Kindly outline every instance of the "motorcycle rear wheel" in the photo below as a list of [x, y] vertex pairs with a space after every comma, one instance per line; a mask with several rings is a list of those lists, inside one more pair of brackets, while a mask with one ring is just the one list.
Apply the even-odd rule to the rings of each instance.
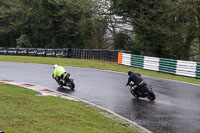
[[74, 90], [75, 86], [75, 85], [72, 79], [69, 79], [69, 88], [73, 90]]
[[150, 101], [154, 101], [155, 99], [155, 95], [153, 91], [151, 90], [149, 90], [147, 96], [147, 97]]

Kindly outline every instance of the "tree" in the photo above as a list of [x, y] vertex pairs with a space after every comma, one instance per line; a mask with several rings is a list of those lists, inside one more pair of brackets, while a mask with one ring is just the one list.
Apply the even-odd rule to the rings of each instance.
[[114, 40], [114, 48], [117, 49], [121, 49], [131, 51], [132, 50], [134, 45], [133, 46], [133, 41], [131, 37], [131, 36], [124, 32], [120, 32], [116, 34], [115, 33]]
[[37, 47], [60, 48], [68, 47], [81, 48], [103, 48], [104, 46], [98, 42], [91, 45], [96, 36], [98, 40], [104, 42], [100, 39], [103, 39], [106, 32], [104, 32], [107, 24], [104, 17], [98, 18], [96, 15], [98, 11], [95, 7], [96, 7], [95, 1], [91, 0], [36, 0], [16, 0], [16, 4], [14, 0], [4, 1], [0, 0], [0, 10], [2, 11], [0, 15], [1, 18], [0, 23], [2, 23], [0, 35], [0, 43], [6, 46], [10, 47], [9, 43], [15, 48], [17, 44], [16, 39], [18, 39], [24, 35], [26, 35], [26, 37], [30, 42], [32, 47]]
[[21, 5], [19, 0], [0, 0], [0, 42], [1, 46], [14, 47], [16, 46], [16, 38], [20, 37], [19, 36], [18, 30], [23, 23], [20, 18], [21, 18], [23, 10], [23, 5]]
[[[106, 29], [105, 33], [106, 33], [103, 38], [105, 40], [101, 42], [103, 42], [107, 44], [107, 48], [114, 48], [113, 44], [114, 40], [114, 36], [119, 32], [123, 31], [130, 32], [131, 30], [131, 25], [123, 20], [122, 21], [122, 17], [115, 15], [112, 10], [110, 10], [111, 4], [110, 0], [95, 0], [97, 4], [96, 3], [96, 7], [95, 7], [97, 12], [95, 16], [104, 22], [106, 21]], [[128, 32], [127, 34], [129, 34]]]
[[152, 56], [163, 57], [167, 58], [182, 59], [189, 60], [191, 53], [191, 48], [194, 44], [194, 39], [196, 38], [198, 29], [196, 28], [195, 19], [192, 6], [186, 2], [182, 1], [176, 1], [172, 0], [166, 1], [162, 0], [160, 1], [154, 0], [150, 1], [140, 0], [142, 1], [132, 0], [112, 0], [112, 5], [111, 9], [118, 15], [123, 16], [123, 19], [133, 24], [134, 34], [135, 50], [140, 52], [140, 54]]
[[15, 47], [20, 48], [31, 48], [32, 47], [29, 40], [26, 35], [22, 34], [24, 35], [20, 36], [21, 37], [16, 40], [17, 42], [17, 46]]

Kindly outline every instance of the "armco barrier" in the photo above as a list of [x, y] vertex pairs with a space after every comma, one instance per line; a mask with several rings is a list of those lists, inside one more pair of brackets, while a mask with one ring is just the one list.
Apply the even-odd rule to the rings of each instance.
[[129, 54], [123, 53], [122, 55], [122, 59], [121, 60], [122, 64], [126, 65], [131, 66], [131, 55]]
[[172, 59], [168, 59], [160, 58], [159, 63], [159, 70], [160, 72], [164, 72], [172, 74], [175, 74], [176, 72], [176, 65], [177, 61]]
[[199, 78], [200, 78], [200, 62], [197, 62], [196, 71], [196, 77]]
[[181, 75], [193, 77], [196, 77], [196, 73], [197, 69], [196, 70], [197, 64], [196, 62], [186, 61], [177, 60], [176, 69], [176, 73], [177, 75]]
[[149, 57], [145, 56], [144, 59], [144, 64], [143, 62], [144, 66], [143, 68], [146, 69], [150, 70], [159, 71], [159, 58], [153, 57]]
[[130, 54], [124, 53], [120, 53], [118, 57], [118, 64], [120, 64], [134, 67], [144, 69], [156, 71], [172, 74], [186, 76], [191, 77], [200, 78], [200, 62], [196, 62], [179, 60], [168, 59], [164, 58], [160, 58], [144, 56]]
[[138, 68], [143, 68], [144, 61], [144, 57], [143, 56], [135, 55], [131, 55], [131, 66]]

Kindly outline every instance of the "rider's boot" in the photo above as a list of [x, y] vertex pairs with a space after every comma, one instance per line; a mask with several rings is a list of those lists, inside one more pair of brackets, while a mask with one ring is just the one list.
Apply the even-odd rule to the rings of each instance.
[[136, 99], [139, 100], [139, 96], [135, 93], [133, 94]]
[[132, 95], [138, 100], [139, 100], [139, 97], [137, 93], [133, 90], [131, 90]]
[[59, 86], [59, 88], [63, 88], [63, 87], [62, 83], [58, 80], [56, 80]]

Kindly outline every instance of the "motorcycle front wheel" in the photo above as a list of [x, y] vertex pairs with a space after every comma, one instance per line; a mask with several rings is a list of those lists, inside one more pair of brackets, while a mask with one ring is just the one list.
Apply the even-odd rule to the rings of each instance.
[[138, 101], [139, 97], [136, 93], [135, 94], [133, 90], [130, 91], [134, 98], [135, 97]]

